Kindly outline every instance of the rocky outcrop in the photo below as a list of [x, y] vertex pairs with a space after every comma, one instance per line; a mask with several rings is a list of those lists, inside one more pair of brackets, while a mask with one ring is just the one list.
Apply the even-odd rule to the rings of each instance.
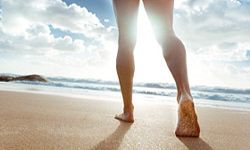
[[6, 82], [11, 81], [15, 78], [14, 77], [10, 76], [0, 76], [0, 81], [5, 81]]
[[15, 81], [38, 81], [43, 82], [47, 82], [49, 81], [45, 78], [39, 75], [33, 74], [32, 75], [20, 76], [16, 77], [12, 76], [7, 76], [3, 75], [5, 76], [0, 76], [0, 81], [6, 81], [4, 82]]

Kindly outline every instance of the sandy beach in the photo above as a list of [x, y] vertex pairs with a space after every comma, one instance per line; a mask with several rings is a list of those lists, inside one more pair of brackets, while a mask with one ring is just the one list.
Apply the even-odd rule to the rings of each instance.
[[113, 118], [115, 114], [121, 112], [122, 108], [121, 102], [80, 98], [30, 92], [4, 91], [0, 91], [0, 149], [6, 150], [11, 149], [94, 149], [125, 149], [129, 150], [136, 149], [198, 149], [206, 150], [213, 149], [249, 149], [250, 145], [250, 112], [233, 110], [199, 107], [197, 108], [198, 116], [201, 128], [201, 134], [200, 138], [177, 138], [174, 134], [177, 116], [176, 111], [177, 107], [165, 104], [149, 102], [139, 102], [135, 101], [135, 121], [133, 124], [121, 123]]

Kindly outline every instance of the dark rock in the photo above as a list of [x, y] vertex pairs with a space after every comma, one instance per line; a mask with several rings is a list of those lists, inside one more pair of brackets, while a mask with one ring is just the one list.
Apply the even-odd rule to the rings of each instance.
[[49, 81], [45, 78], [39, 75], [33, 74], [34, 75], [20, 76], [16, 77], [8, 76], [0, 76], [0, 81], [6, 81], [4, 82], [13, 81], [38, 81], [43, 82], [47, 82]]
[[14, 77], [10, 76], [0, 76], [0, 81], [5, 81], [6, 82], [10, 81], [14, 79]]

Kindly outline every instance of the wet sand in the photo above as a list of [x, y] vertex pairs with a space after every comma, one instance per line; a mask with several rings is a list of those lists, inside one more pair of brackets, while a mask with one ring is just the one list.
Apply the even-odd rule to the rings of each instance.
[[197, 109], [201, 130], [201, 134], [200, 138], [177, 138], [174, 134], [177, 119], [176, 106], [169, 105], [164, 103], [142, 102], [135, 101], [135, 120], [134, 124], [122, 123], [113, 118], [115, 114], [121, 112], [122, 106], [121, 102], [103, 100], [80, 98], [30, 92], [0, 91], [0, 149], [64, 149], [66, 150], [71, 149], [124, 149], [130, 150], [135, 149], [179, 149], [200, 149], [204, 150], [215, 149], [249, 149], [250, 145], [250, 112], [212, 108], [198, 107]]

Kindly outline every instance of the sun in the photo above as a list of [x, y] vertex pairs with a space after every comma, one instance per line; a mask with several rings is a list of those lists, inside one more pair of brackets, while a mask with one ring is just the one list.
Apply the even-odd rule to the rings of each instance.
[[134, 55], [135, 53], [135, 69], [136, 67], [135, 76], [135, 80], [140, 81], [159, 82], [163, 82], [170, 79], [168, 76], [170, 76], [169, 71], [168, 73], [167, 67], [162, 55], [162, 51], [160, 46], [157, 42], [155, 38], [153, 30], [146, 14], [143, 4], [140, 4], [139, 9], [138, 19], [137, 34], [137, 43], [136, 45]]

